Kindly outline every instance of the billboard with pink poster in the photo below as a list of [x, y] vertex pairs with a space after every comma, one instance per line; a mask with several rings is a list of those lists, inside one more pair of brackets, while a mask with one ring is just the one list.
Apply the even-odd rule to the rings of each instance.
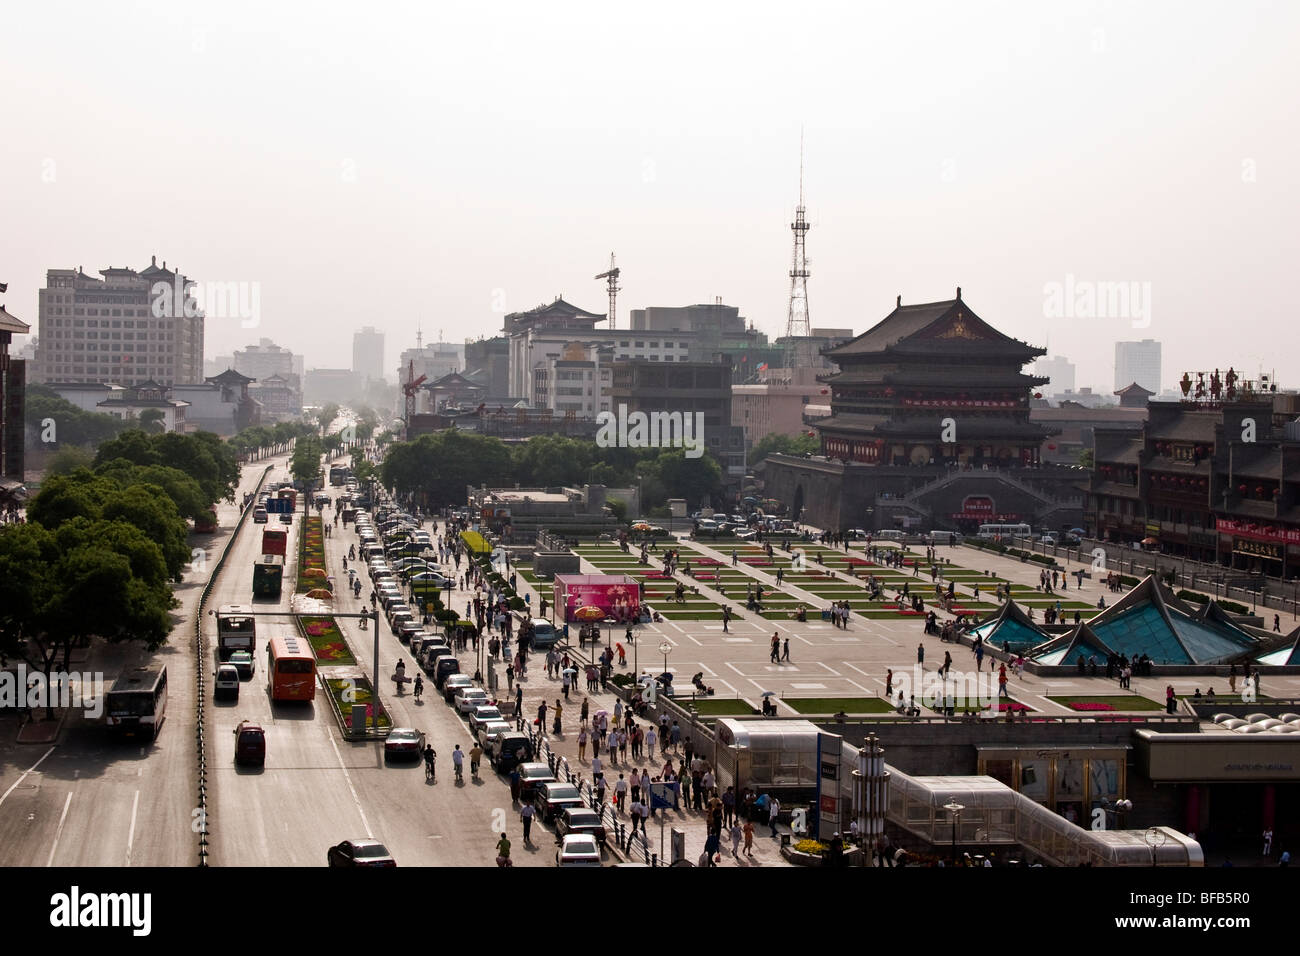
[[641, 587], [635, 579], [625, 575], [605, 575], [559, 574], [554, 578], [554, 607], [563, 613], [564, 622], [587, 623], [612, 618], [621, 622], [634, 619], [642, 600]]

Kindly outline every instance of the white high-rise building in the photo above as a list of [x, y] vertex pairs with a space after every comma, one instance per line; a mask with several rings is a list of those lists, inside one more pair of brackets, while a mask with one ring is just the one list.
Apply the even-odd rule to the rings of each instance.
[[1145, 339], [1141, 341], [1129, 342], [1117, 342], [1115, 346], [1115, 366], [1114, 387], [1117, 392], [1134, 382], [1156, 395], [1161, 391], [1161, 343], [1151, 339]]

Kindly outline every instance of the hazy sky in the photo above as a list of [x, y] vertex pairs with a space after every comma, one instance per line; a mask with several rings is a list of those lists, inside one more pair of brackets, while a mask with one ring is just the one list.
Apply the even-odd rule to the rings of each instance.
[[[619, 326], [631, 308], [724, 300], [773, 336], [784, 331], [801, 125], [805, 129], [811, 324], [865, 331], [895, 303], [948, 299], [959, 284], [973, 310], [1002, 330], [1075, 360], [1080, 384], [1110, 388], [1115, 339], [1161, 339], [1167, 387], [1184, 368], [1275, 369], [1283, 386], [1300, 386], [1300, 325], [1289, 302], [1297, 275], [1300, 148], [1300, 3], [654, 3], [61, 3], [44, 1], [7, 7], [0, 70], [0, 204], [6, 308], [34, 324], [46, 268], [146, 266], [152, 254], [199, 280], [260, 283], [261, 326], [249, 330], [234, 318], [208, 320], [206, 354], [226, 353], [263, 335], [305, 354], [307, 367], [351, 365], [351, 331], [370, 323], [386, 330], [390, 370], [422, 324], [427, 341], [493, 334], [504, 312], [533, 307], [559, 294], [592, 312], [607, 309], [601, 273], [613, 249], [623, 273]], [[1072, 281], [1150, 284], [1150, 310], [1123, 317], [1051, 315], [1045, 287]]]

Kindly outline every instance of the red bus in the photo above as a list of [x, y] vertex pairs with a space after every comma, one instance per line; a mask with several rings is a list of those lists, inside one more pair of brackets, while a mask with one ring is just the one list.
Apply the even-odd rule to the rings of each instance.
[[316, 672], [315, 657], [312, 647], [306, 638], [298, 635], [275, 635], [267, 643], [267, 672], [272, 701], [313, 701], [316, 689]]

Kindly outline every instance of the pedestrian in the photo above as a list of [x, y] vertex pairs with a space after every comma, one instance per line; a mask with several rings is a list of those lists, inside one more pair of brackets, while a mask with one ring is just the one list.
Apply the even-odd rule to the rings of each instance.
[[772, 838], [777, 838], [777, 825], [779, 820], [780, 808], [780, 801], [774, 796], [769, 797], [769, 819], [768, 821]]
[[1273, 832], [1270, 827], [1263, 832], [1263, 851], [1262, 855], [1266, 857], [1271, 857], [1273, 838]]
[[925, 652], [923, 642], [918, 644], [917, 653], [917, 662], [921, 670], [924, 670], [924, 658]]
[[580, 710], [580, 725], [585, 728], [587, 724], [589, 716], [589, 699], [584, 695]]
[[892, 669], [887, 669], [885, 695], [887, 699], [892, 699], [893, 676]]
[[594, 752], [591, 762], [592, 777], [594, 781], [599, 781], [603, 779], [603, 765], [598, 753]]
[[753, 853], [752, 851], [754, 832], [754, 824], [751, 818], [746, 820], [742, 828], [744, 836], [744, 846], [746, 854], [752, 857]]
[[772, 663], [779, 663], [780, 641], [777, 632], [774, 632], [771, 641], [771, 648], [770, 659]]
[[519, 801], [521, 785], [521, 777], [516, 764], [516, 768], [512, 770], [509, 778], [510, 782], [510, 790], [513, 804]]
[[1166, 686], [1166, 712], [1171, 715], [1175, 713], [1176, 699], [1175, 691], [1172, 684]]
[[615, 807], [620, 814], [624, 812], [628, 789], [628, 784], [625, 779], [624, 774], [620, 773], [618, 779], [615, 783], [614, 788], [614, 797]]
[[523, 841], [525, 845], [531, 844], [530, 835], [531, 827], [535, 812], [533, 805], [530, 803], [525, 803], [521, 809], [520, 814], [523, 830]]
[[790, 662], [790, 640], [788, 637], [784, 640], [782, 660], [785, 662]]
[[579, 761], [585, 760], [585, 753], [588, 740], [588, 731], [584, 725], [580, 730], [577, 740], [579, 749]]
[[570, 675], [567, 670], [563, 673], [562, 688], [563, 695], [566, 702], [569, 698], [570, 682]]
[[741, 843], [743, 835], [743, 830], [739, 822], [734, 820], [730, 825], [729, 835], [732, 843], [732, 851], [733, 858], [738, 859], [738, 853]]
[[721, 797], [723, 809], [723, 819], [724, 825], [733, 825], [736, 819], [735, 795], [734, 786], [729, 786]]
[[999, 667], [998, 677], [999, 693], [999, 697], [1004, 697], [1008, 696], [1007, 687], [1007, 683], [1008, 677], [1005, 663], [1001, 663]]

